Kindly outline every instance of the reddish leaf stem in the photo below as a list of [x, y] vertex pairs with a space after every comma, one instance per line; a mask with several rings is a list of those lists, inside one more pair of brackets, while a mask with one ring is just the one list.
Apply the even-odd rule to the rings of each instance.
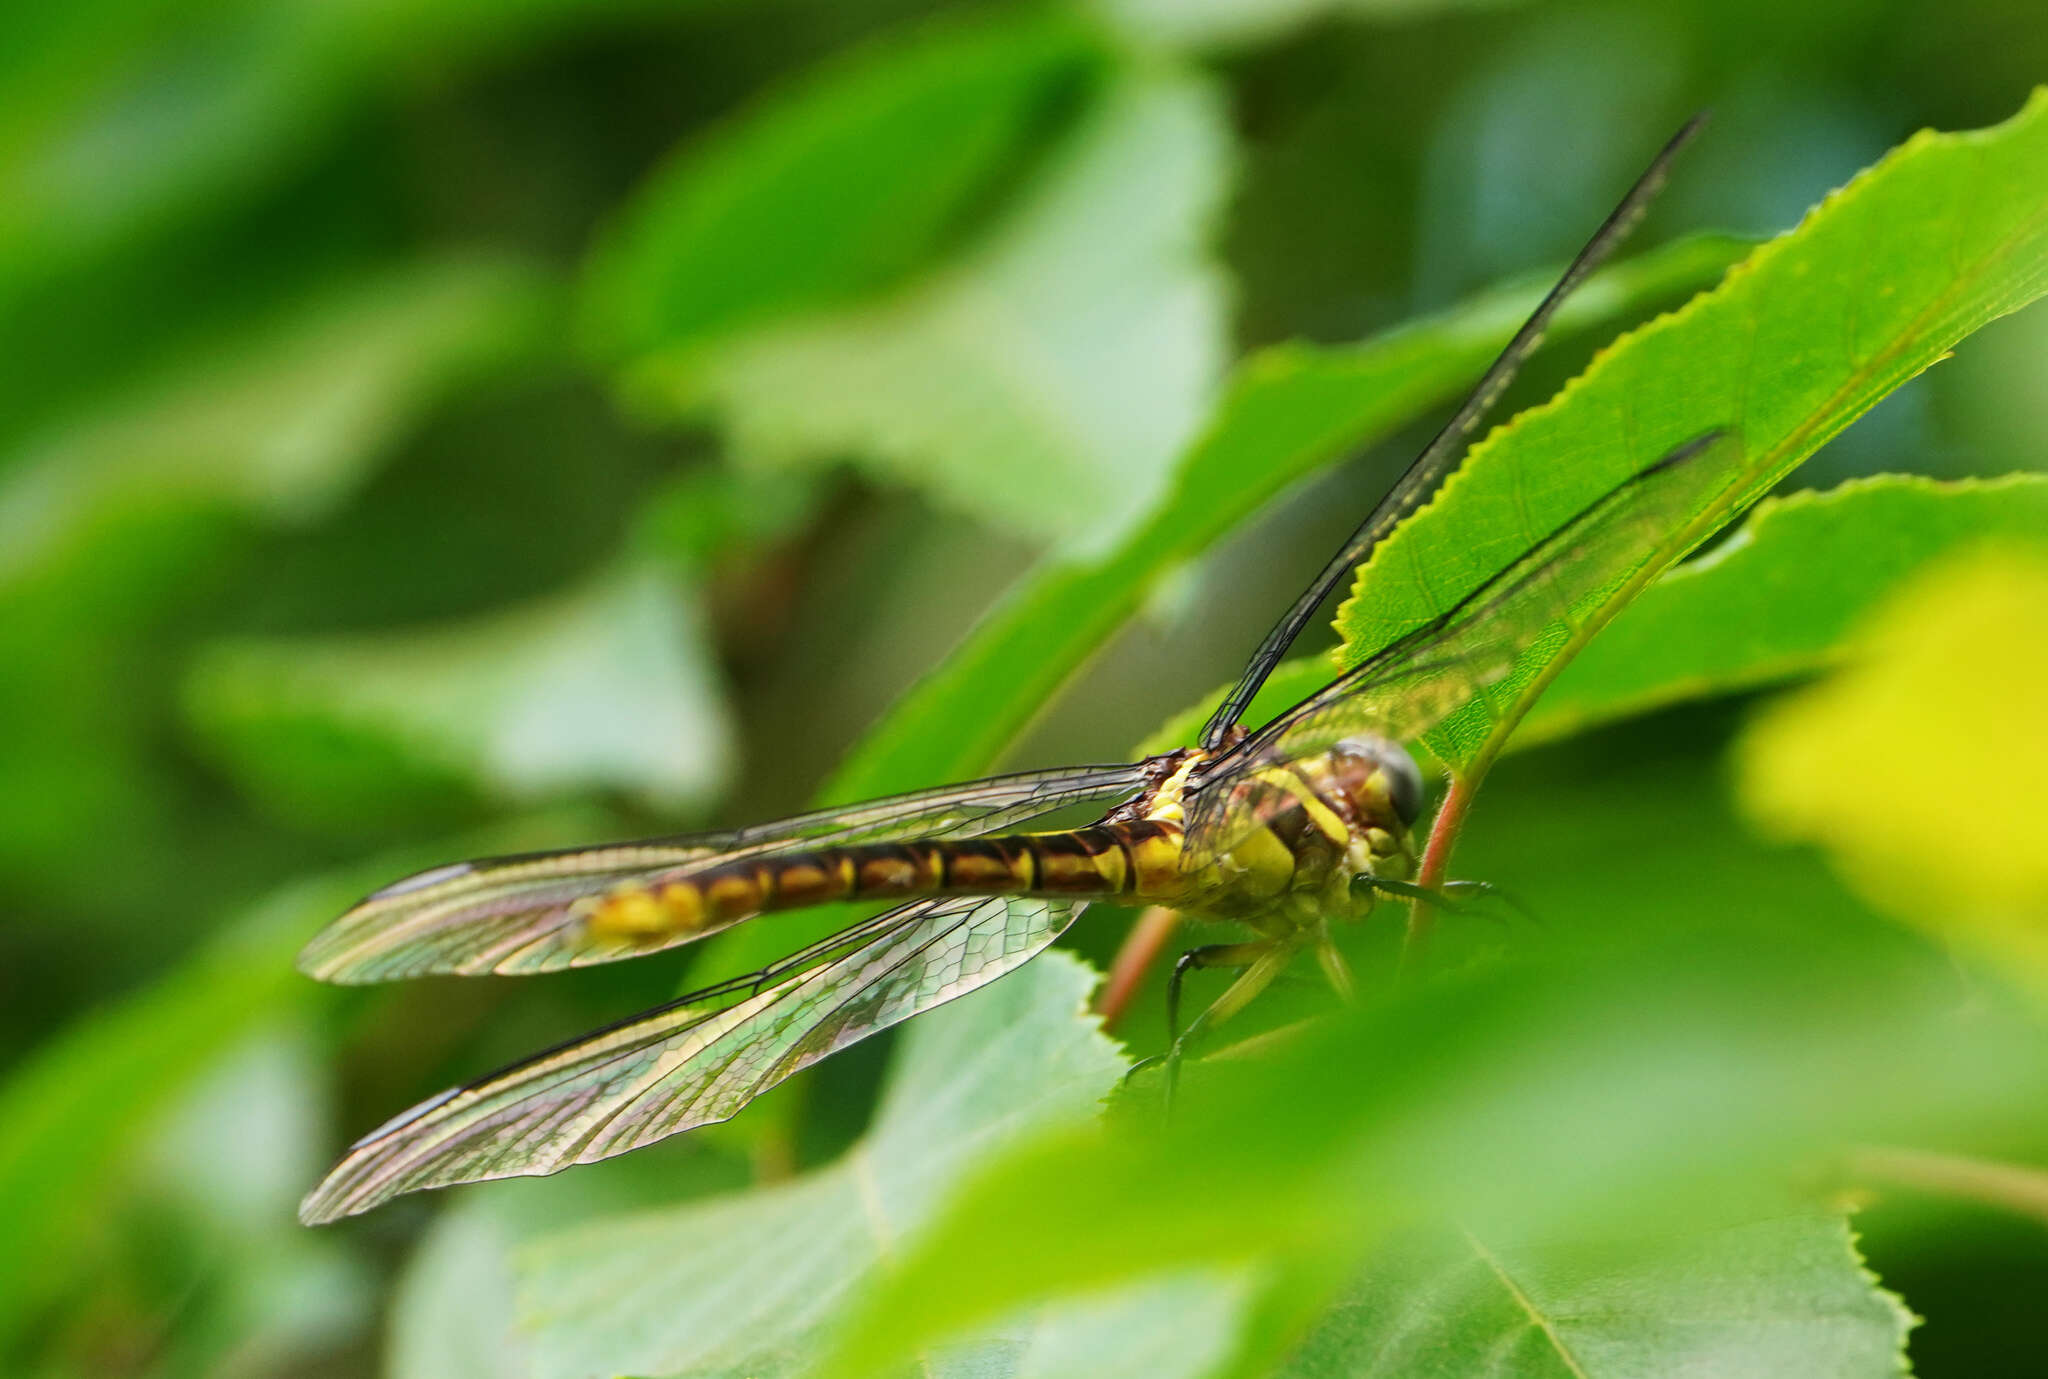
[[1142, 986], [1150, 968], [1170, 942], [1180, 920], [1179, 912], [1156, 906], [1145, 910], [1132, 926], [1114, 960], [1108, 976], [1095, 1002], [1095, 1009], [1106, 1030], [1114, 1026], [1126, 1012]]
[[[1453, 774], [1441, 805], [1434, 819], [1417, 872], [1417, 885], [1433, 890], [1440, 889], [1447, 875], [1450, 859], [1470, 807], [1478, 777]], [[1411, 904], [1401, 961], [1404, 969], [1412, 970], [1425, 956], [1434, 917], [1427, 903], [1417, 900]]]

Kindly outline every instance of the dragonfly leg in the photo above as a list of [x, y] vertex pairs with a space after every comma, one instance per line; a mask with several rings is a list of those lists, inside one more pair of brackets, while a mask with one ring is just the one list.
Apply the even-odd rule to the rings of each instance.
[[1240, 969], [1249, 968], [1270, 946], [1261, 942], [1205, 945], [1184, 951], [1176, 961], [1167, 983], [1166, 1000], [1169, 1048], [1181, 1039], [1180, 1005], [1184, 980], [1189, 970], [1223, 968]]
[[1540, 924], [1540, 918], [1532, 907], [1513, 892], [1490, 882], [1475, 880], [1453, 880], [1445, 883], [1441, 889], [1446, 896], [1467, 897], [1494, 902], [1507, 908], [1526, 921]]
[[1492, 883], [1474, 880], [1455, 880], [1446, 882], [1441, 889], [1433, 889], [1402, 880], [1361, 873], [1353, 882], [1393, 896], [1421, 901], [1452, 914], [1473, 915], [1481, 913], [1470, 901], [1492, 901], [1504, 906], [1523, 918], [1535, 922], [1537, 918], [1533, 910], [1511, 893]]
[[1184, 982], [1188, 972], [1195, 969], [1242, 968], [1249, 966], [1265, 948], [1265, 943], [1248, 943], [1204, 945], [1182, 952], [1171, 969], [1166, 988], [1166, 1010], [1168, 1030], [1168, 1052], [1149, 1056], [1134, 1063], [1124, 1076], [1127, 1083], [1137, 1073], [1157, 1064], [1174, 1062], [1182, 1035], [1180, 1009]]
[[1325, 927], [1319, 937], [1317, 945], [1317, 957], [1319, 964], [1342, 1002], [1348, 1005], [1354, 1000], [1356, 985], [1347, 959], [1333, 941]]
[[1183, 1030], [1175, 1030], [1164, 1059], [1165, 1073], [1162, 1102], [1170, 1115], [1177, 1087], [1180, 1066], [1186, 1047], [1198, 1036], [1237, 1013], [1263, 992], [1288, 965], [1296, 950], [1296, 944], [1278, 941], [1210, 946], [1188, 951], [1175, 966], [1175, 981], [1169, 988], [1169, 1021], [1177, 1025], [1177, 985], [1187, 969], [1194, 967], [1237, 967], [1242, 969], [1230, 986]]

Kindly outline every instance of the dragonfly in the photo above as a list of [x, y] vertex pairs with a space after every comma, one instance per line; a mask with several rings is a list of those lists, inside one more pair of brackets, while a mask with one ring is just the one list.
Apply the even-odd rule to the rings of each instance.
[[[763, 969], [685, 996], [448, 1091], [404, 1112], [355, 1143], [301, 1204], [301, 1220], [314, 1225], [368, 1210], [402, 1193], [482, 1180], [553, 1173], [732, 1117], [772, 1086], [839, 1050], [995, 980], [1042, 953], [1091, 902], [1158, 905], [1240, 925], [1244, 939], [1190, 950], [1175, 967], [1168, 1005], [1177, 1011], [1180, 977], [1191, 968], [1230, 969], [1236, 977], [1171, 1047], [1243, 1008], [1305, 952], [1343, 993], [1350, 979], [1334, 935], [1390, 897], [1444, 901], [1412, 881], [1426, 786], [1408, 744], [1510, 673], [1534, 637], [1625, 575], [1696, 506], [1712, 432], [1677, 446], [1537, 540], [1457, 602], [1255, 730], [1242, 721], [1260, 687], [1335, 587], [1437, 489], [1562, 302], [1632, 229], [1701, 122], [1696, 117], [1663, 147], [1438, 433], [1267, 634], [1192, 746], [1130, 762], [1005, 774], [723, 832], [468, 861], [425, 871], [372, 893], [311, 940], [299, 965], [316, 979], [357, 984], [436, 974], [537, 974], [659, 953], [780, 912], [836, 901], [898, 902]], [[1033, 820], [1084, 805], [1104, 811], [1086, 827], [1028, 831]]]

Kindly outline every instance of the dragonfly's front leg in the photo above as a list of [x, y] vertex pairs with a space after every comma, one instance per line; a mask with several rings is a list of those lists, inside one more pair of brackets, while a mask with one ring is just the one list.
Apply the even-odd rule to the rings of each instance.
[[1362, 872], [1352, 879], [1353, 888], [1366, 888], [1413, 901], [1421, 901], [1448, 913], [1466, 915], [1479, 913], [1470, 900], [1493, 901], [1506, 906], [1525, 919], [1535, 920], [1534, 912], [1511, 893], [1492, 883], [1474, 880], [1454, 880], [1446, 882], [1439, 890], [1398, 879]]

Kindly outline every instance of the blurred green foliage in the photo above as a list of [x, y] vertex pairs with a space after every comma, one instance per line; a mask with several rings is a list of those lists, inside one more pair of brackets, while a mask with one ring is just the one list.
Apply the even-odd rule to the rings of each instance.
[[[2048, 23], [2021, 0], [1826, 5], [1082, 0], [1026, 6], [905, 0], [373, 0], [277, 5], [100, 0], [0, 20], [0, 1369], [29, 1376], [795, 1374], [831, 1355], [974, 1374], [1581, 1373], [1901, 1374], [1905, 1321], [1857, 1254], [1926, 1317], [1905, 1350], [1924, 1376], [2032, 1374], [2048, 1242], [2009, 1185], [2047, 1159], [2038, 905], [2039, 627], [2023, 597], [2047, 520], [2042, 469], [2048, 344], [2039, 309], [1972, 333], [2048, 286], [2048, 116], [2027, 91], [2048, 74]], [[1542, 401], [1620, 331], [1674, 307], [1922, 126], [1985, 132], [1916, 142], [1693, 306], [1616, 344], [1557, 404], [1504, 432], [1363, 579], [1342, 631], [1355, 657], [1669, 439], [1736, 426], [1742, 463], [1666, 557], [1829, 442], [1737, 535], [1650, 587], [1539, 702], [1489, 709], [1485, 740], [1532, 712], [1468, 829], [1458, 866], [1526, 896], [1542, 928], [1443, 927], [1428, 980], [1395, 984], [1397, 923], [1357, 934], [1363, 1009], [1343, 1019], [1293, 991], [1196, 1072], [1173, 1125], [1078, 1003], [1124, 927], [1100, 910], [1051, 959], [838, 1060], [728, 1126], [558, 1179], [443, 1193], [316, 1235], [291, 1223], [291, 1203], [348, 1135], [459, 1078], [797, 945], [830, 915], [752, 924], [696, 954], [545, 981], [334, 993], [295, 976], [290, 953], [349, 897], [411, 867], [473, 853], [687, 828], [1021, 765], [1119, 756], [1219, 682], [1384, 486], [1659, 139], [1699, 105], [1717, 111], [1630, 258], [1577, 299], [1502, 414]], [[1941, 1180], [1886, 1179], [1870, 1142], [1946, 1155]], [[1259, 704], [1278, 709], [1332, 673], [1309, 644]], [[1990, 536], [2021, 552], [1974, 587], [1948, 561]], [[1146, 1053], [1164, 1023], [1154, 988], [1114, 1033]], [[1837, 674], [1757, 719], [1741, 696]]]

